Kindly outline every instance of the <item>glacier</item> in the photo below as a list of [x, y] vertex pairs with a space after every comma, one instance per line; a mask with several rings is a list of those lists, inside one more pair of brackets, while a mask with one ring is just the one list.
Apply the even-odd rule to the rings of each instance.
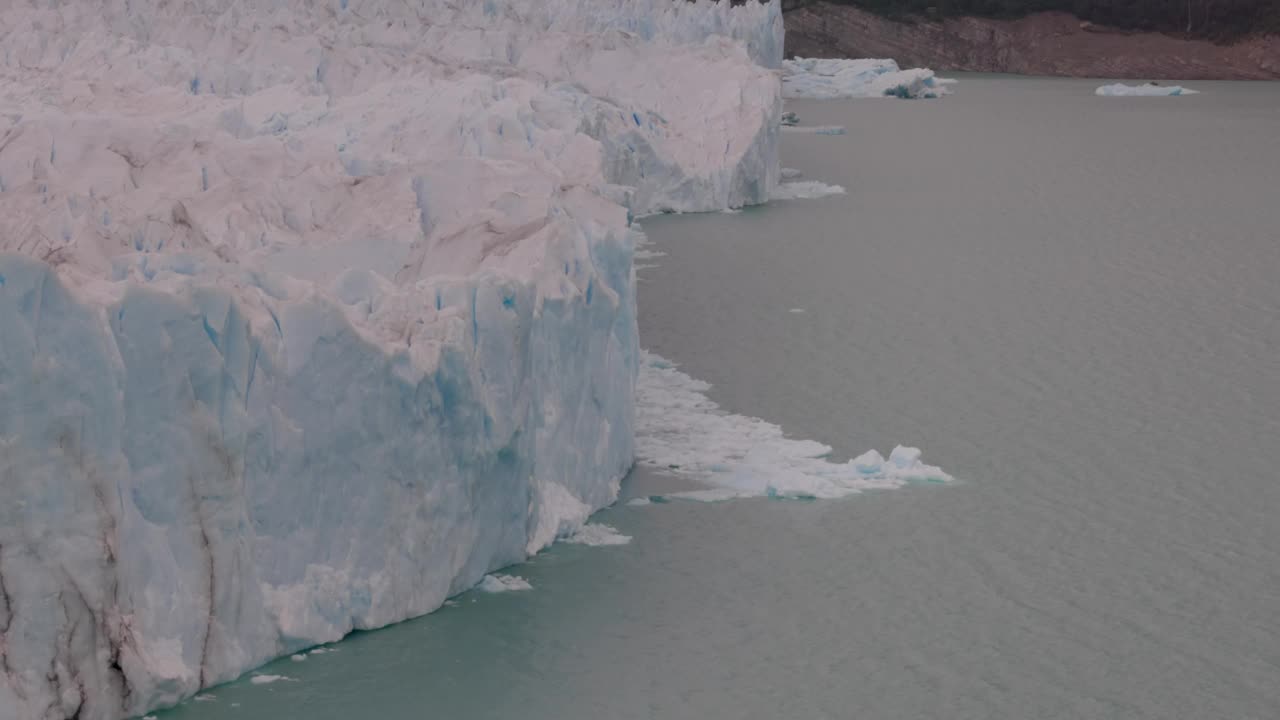
[[955, 83], [955, 79], [939, 78], [931, 70], [922, 68], [901, 69], [893, 59], [831, 59], [795, 58], [784, 61], [782, 83], [784, 97], [822, 99], [893, 97], [909, 99], [924, 98], [937, 98], [950, 93], [950, 85]]
[[1166, 96], [1177, 96], [1198, 94], [1198, 91], [1180, 86], [1163, 86], [1150, 84], [1137, 86], [1133, 86], [1120, 83], [1099, 86], [1094, 93], [1099, 96], [1141, 97]]
[[777, 190], [783, 28], [779, 4], [605, 0], [13, 0], [0, 9], [0, 470], [0, 720], [51, 718], [111, 720], [169, 706], [272, 659], [431, 611], [490, 574], [580, 530], [592, 511], [613, 501], [634, 456], [635, 390], [641, 363], [636, 329], [633, 218], [653, 212], [720, 210], [764, 202]]

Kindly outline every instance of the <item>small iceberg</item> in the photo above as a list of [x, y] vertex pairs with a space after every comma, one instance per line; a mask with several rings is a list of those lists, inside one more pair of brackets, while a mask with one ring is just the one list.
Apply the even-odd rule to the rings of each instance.
[[1180, 86], [1166, 86], [1151, 84], [1136, 86], [1126, 85], [1121, 83], [1099, 86], [1095, 91], [1096, 96], [1121, 97], [1142, 97], [1165, 96], [1177, 96], [1198, 94], [1198, 91]]

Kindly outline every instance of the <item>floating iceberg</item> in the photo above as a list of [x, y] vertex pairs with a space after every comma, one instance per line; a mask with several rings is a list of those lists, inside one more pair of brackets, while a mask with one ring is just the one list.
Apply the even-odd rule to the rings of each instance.
[[643, 350], [637, 387], [636, 433], [637, 461], [660, 470], [684, 475], [716, 487], [667, 495], [659, 498], [716, 501], [744, 497], [807, 498], [838, 498], [870, 489], [896, 488], [913, 481], [949, 482], [952, 478], [940, 469], [923, 463], [919, 449], [899, 446], [886, 459], [873, 450], [841, 464], [827, 459], [832, 448], [817, 442], [787, 438], [781, 428], [762, 419], [725, 412], [705, 394], [710, 386], [683, 373], [669, 361]]
[[1198, 91], [1178, 86], [1165, 86], [1148, 84], [1138, 86], [1134, 86], [1117, 83], [1098, 87], [1094, 93], [1099, 96], [1122, 96], [1126, 97], [1175, 96], [1198, 94]]
[[782, 84], [784, 97], [825, 99], [879, 97], [918, 98], [936, 98], [950, 93], [949, 85], [954, 84], [955, 80], [936, 77], [931, 70], [918, 68], [903, 70], [892, 59], [827, 59], [797, 58], [784, 61]]
[[633, 458], [634, 385], [638, 365], [631, 217], [651, 212], [715, 210], [767, 201], [777, 184], [781, 41], [779, 4], [673, 3], [668, 0], [419, 0], [340, 0], [284, 3], [271, 0], [19, 0], [0, 12], [0, 284], [0, 720], [48, 717], [112, 720], [174, 703], [277, 657], [431, 611], [487, 574], [578, 530], [592, 510], [611, 503]]

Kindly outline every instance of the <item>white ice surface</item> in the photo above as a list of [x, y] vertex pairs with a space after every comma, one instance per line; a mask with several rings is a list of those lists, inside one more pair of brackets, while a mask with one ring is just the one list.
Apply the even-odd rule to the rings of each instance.
[[936, 77], [930, 69], [917, 68], [902, 70], [892, 59], [828, 59], [797, 58], [783, 62], [783, 97], [824, 99], [880, 97], [921, 98], [937, 98], [949, 93], [954, 80]]
[[710, 386], [685, 374], [668, 361], [649, 352], [642, 352], [637, 391], [636, 426], [637, 457], [641, 463], [665, 471], [685, 475], [716, 488], [678, 493], [665, 497], [713, 502], [737, 497], [838, 498], [870, 489], [896, 488], [912, 481], [948, 481], [952, 478], [940, 469], [921, 462], [919, 449], [899, 446], [886, 459], [873, 449], [843, 464], [826, 459], [832, 448], [817, 442], [787, 438], [780, 427], [761, 419], [725, 412], [705, 394]]
[[766, 201], [778, 181], [777, 147], [782, 27], [778, 4], [674, 3], [667, 0], [419, 0], [14, 0], [0, 4], [0, 473], [0, 720], [52, 717], [111, 720], [166, 706], [279, 656], [430, 611], [486, 575], [578, 530], [591, 511], [610, 503], [633, 457], [634, 382], [638, 364], [631, 216], [664, 210], [704, 212]]
[[1095, 95], [1102, 96], [1145, 97], [1170, 96], [1177, 96], [1198, 94], [1198, 91], [1180, 86], [1143, 85], [1137, 86], [1126, 85], [1121, 83], [1116, 83], [1098, 87], [1095, 91]]

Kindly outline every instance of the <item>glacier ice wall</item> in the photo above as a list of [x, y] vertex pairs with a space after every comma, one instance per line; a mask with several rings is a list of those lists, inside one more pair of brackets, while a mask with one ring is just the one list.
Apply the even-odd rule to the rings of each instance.
[[277, 656], [430, 611], [452, 594], [578, 528], [592, 510], [611, 502], [632, 459], [637, 348], [631, 216], [661, 210], [713, 210], [766, 201], [776, 184], [782, 24], [777, 6], [657, 0], [415, 0], [16, 0], [0, 9], [0, 463], [0, 720], [120, 718], [172, 703]]
[[932, 70], [921, 68], [901, 69], [893, 59], [831, 59], [796, 58], [782, 62], [784, 97], [825, 99], [877, 97], [894, 97], [907, 99], [937, 98], [950, 93], [949, 87], [956, 80], [936, 77]]

